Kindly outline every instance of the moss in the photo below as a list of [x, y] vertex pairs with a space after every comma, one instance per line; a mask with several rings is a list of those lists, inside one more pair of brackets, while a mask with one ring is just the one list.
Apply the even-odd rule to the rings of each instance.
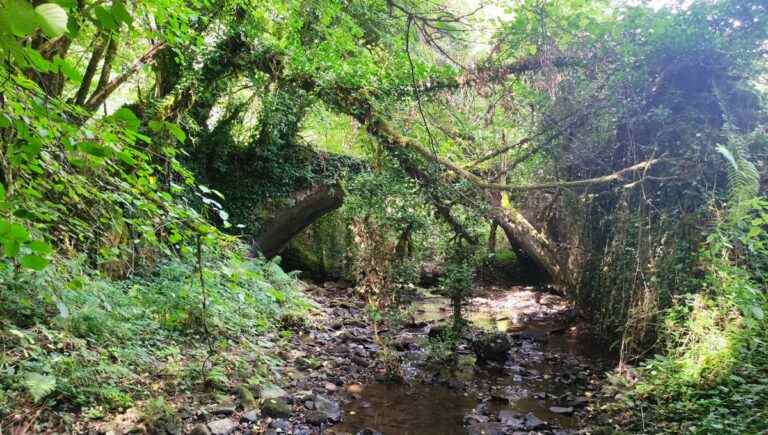
[[352, 248], [352, 236], [343, 215], [340, 211], [335, 211], [321, 218], [293, 240], [282, 254], [284, 269], [289, 270], [300, 270], [309, 278], [317, 280], [348, 278], [350, 273], [349, 254]]

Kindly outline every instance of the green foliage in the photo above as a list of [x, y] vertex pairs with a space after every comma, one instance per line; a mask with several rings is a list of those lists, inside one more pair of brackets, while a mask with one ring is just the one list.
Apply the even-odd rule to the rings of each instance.
[[472, 294], [474, 282], [474, 278], [477, 261], [476, 255], [471, 248], [464, 248], [459, 246], [453, 248], [452, 252], [448, 255], [448, 261], [444, 268], [444, 272], [439, 281], [440, 288], [441, 292], [450, 298], [453, 311], [453, 328], [458, 331], [463, 327], [463, 321], [461, 310], [462, 306], [467, 298]]
[[29, 373], [24, 377], [23, 384], [35, 402], [38, 402], [53, 391], [54, 391], [56, 384], [56, 378], [48, 375], [42, 375], [38, 373]]
[[768, 306], [768, 286], [765, 278], [764, 267], [768, 258], [768, 228], [761, 217], [767, 216], [768, 201], [758, 196], [754, 167], [746, 156], [742, 138], [737, 137], [718, 150], [728, 163], [730, 203], [721, 220], [709, 235], [699, 258], [706, 271], [700, 293], [687, 295], [666, 313], [662, 330], [666, 343], [665, 355], [659, 355], [643, 364], [640, 381], [633, 389], [628, 402], [620, 404], [619, 408], [636, 406], [635, 402], [654, 404], [652, 415], [655, 432], [674, 433], [708, 433], [725, 431], [729, 433], [760, 433], [768, 429], [766, 417], [768, 384], [764, 375], [768, 362], [768, 319], [764, 316]]
[[[207, 382], [222, 387], [242, 374], [238, 368], [238, 358], [212, 358], [214, 368], [199, 372], [203, 360], [207, 358], [209, 339], [219, 356], [236, 347], [239, 355], [257, 348], [255, 333], [281, 328], [280, 319], [289, 315], [300, 316], [311, 306], [296, 292], [293, 278], [287, 275], [275, 264], [243, 258], [243, 247], [229, 247], [222, 251], [206, 249], [204, 270], [206, 306], [203, 306], [203, 292], [197, 280], [195, 262], [188, 258], [165, 261], [156, 272], [119, 282], [112, 281], [83, 267], [82, 262], [71, 261], [50, 267], [43, 272], [16, 274], [6, 267], [0, 273], [2, 284], [14, 290], [2, 292], [2, 319], [0, 334], [4, 342], [16, 350], [10, 359], [0, 360], [0, 387], [10, 394], [8, 400], [23, 401], [26, 393], [37, 401], [47, 398], [55, 405], [70, 403], [82, 407], [99, 405], [110, 409], [130, 406], [134, 402], [157, 394], [144, 373], [160, 369], [167, 377], [159, 394], [174, 394], [179, 388], [189, 390]], [[253, 376], [254, 366], [246, 377]]]
[[439, 365], [445, 364], [451, 362], [455, 356], [456, 346], [458, 337], [454, 328], [445, 328], [437, 334], [428, 338], [425, 348], [427, 352], [427, 356], [429, 361], [434, 364]]

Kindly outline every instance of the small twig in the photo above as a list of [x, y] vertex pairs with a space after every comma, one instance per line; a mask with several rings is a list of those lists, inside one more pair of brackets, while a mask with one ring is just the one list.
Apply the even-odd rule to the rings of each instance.
[[437, 155], [437, 148], [435, 140], [430, 129], [422, 106], [420, 93], [416, 83], [414, 62], [413, 62], [410, 51], [410, 33], [411, 25], [413, 24], [414, 16], [409, 14], [407, 19], [407, 23], [405, 39], [405, 49], [409, 65], [413, 91], [417, 104], [418, 109], [425, 129], [429, 139], [430, 145], [434, 154]]
[[197, 265], [200, 287], [201, 285], [202, 299], [202, 324], [204, 333], [208, 347], [208, 354], [203, 362], [201, 369], [201, 372], [205, 372], [208, 363], [214, 353], [214, 347], [212, 343], [209, 329], [207, 323], [207, 312], [208, 308], [207, 291], [205, 285], [202, 252], [202, 236], [198, 234], [196, 240], [196, 251]]

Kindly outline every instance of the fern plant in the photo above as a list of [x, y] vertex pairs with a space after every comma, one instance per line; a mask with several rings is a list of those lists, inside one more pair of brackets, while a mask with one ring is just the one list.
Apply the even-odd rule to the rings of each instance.
[[718, 145], [716, 149], [729, 164], [728, 173], [728, 180], [729, 200], [731, 208], [731, 213], [737, 213], [742, 210], [746, 204], [759, 193], [760, 181], [760, 176], [756, 166], [749, 158], [748, 153], [748, 145], [750, 141], [755, 139], [753, 135], [730, 135], [728, 143]]
[[760, 197], [760, 175], [756, 166], [749, 158], [749, 148], [761, 142], [761, 137], [754, 133], [744, 135], [730, 134], [727, 145], [718, 145], [717, 150], [728, 163], [728, 212], [724, 221], [720, 223], [707, 240], [710, 247], [709, 257], [704, 259], [709, 263], [717, 283], [716, 287], [720, 287], [733, 297], [743, 313], [749, 318], [762, 322], [764, 318], [763, 308], [767, 298], [760, 287], [765, 288], [766, 282], [764, 269], [768, 262], [768, 201]]

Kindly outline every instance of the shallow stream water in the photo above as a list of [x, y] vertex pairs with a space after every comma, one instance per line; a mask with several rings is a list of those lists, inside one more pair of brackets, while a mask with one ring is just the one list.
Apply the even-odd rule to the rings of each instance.
[[[503, 367], [477, 367], [473, 374], [474, 390], [453, 389], [437, 384], [372, 384], [365, 387], [359, 399], [351, 402], [345, 408], [344, 423], [333, 428], [335, 433], [354, 433], [367, 428], [389, 435], [447, 435], [485, 432], [482, 425], [475, 426], [475, 430], [467, 430], [467, 417], [481, 413], [497, 416], [501, 419], [539, 419], [551, 428], [565, 431], [579, 428], [578, 410], [584, 400], [585, 371], [606, 369], [613, 358], [604, 346], [582, 333], [570, 322], [551, 320], [569, 307], [563, 299], [546, 295], [529, 288], [514, 288], [473, 300], [464, 316], [475, 325], [484, 329], [506, 332], [527, 338], [513, 347], [510, 358]], [[450, 317], [449, 303], [445, 298], [430, 295], [415, 304], [417, 321], [438, 322]], [[554, 413], [550, 407], [572, 407], [576, 412]]]

